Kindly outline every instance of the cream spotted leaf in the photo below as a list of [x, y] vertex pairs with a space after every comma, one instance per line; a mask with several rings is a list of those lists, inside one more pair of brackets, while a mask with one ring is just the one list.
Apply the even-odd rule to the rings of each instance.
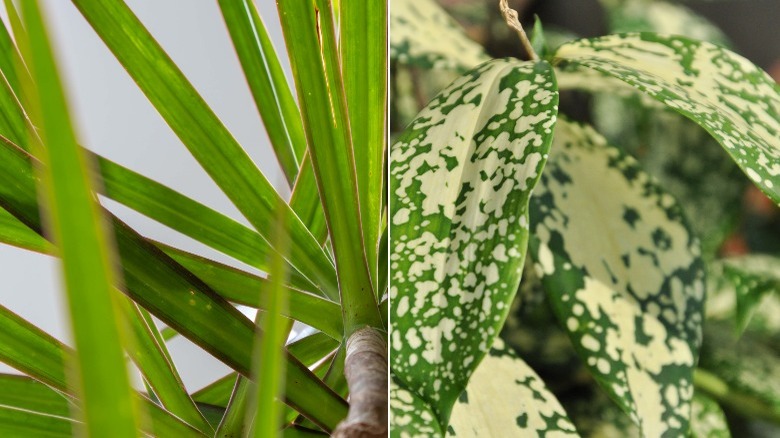
[[715, 263], [713, 271], [721, 274], [723, 279], [734, 291], [736, 304], [735, 313], [737, 328], [741, 331], [746, 328], [756, 308], [767, 294], [776, 294], [780, 297], [780, 258], [769, 255], [756, 254], [742, 256], [723, 259]]
[[390, 58], [400, 63], [414, 65], [420, 67], [458, 70], [464, 72], [490, 59], [479, 44], [469, 38], [459, 24], [434, 0], [394, 0], [390, 12], [390, 25], [392, 29], [390, 36]]
[[772, 78], [744, 58], [719, 46], [678, 36], [668, 36], [649, 33], [634, 33], [579, 40], [562, 45], [555, 53], [556, 63], [592, 69], [621, 80], [658, 100], [689, 118], [707, 130], [724, 148], [754, 184], [775, 202], [780, 204], [780, 88]]
[[575, 427], [554, 395], [548, 390], [540, 377], [521, 359], [504, 345], [502, 340], [497, 338], [488, 354], [473, 374], [466, 389], [460, 396], [454, 408], [451, 421], [447, 431], [447, 436], [456, 437], [490, 437], [507, 436], [528, 437], [537, 436], [574, 437], [578, 436]]
[[691, 438], [730, 438], [731, 436], [727, 421], [724, 412], [717, 402], [708, 396], [697, 392], [694, 395], [692, 406], [691, 429]]
[[394, 438], [429, 438], [443, 435], [437, 419], [428, 404], [413, 392], [404, 388], [397, 383], [395, 378], [391, 376], [390, 389], [390, 436]]
[[560, 119], [556, 127], [552, 151], [546, 169], [531, 201], [532, 234], [530, 250], [554, 311], [567, 330], [577, 351], [599, 383], [640, 428], [644, 436], [681, 435], [688, 430], [691, 406], [693, 370], [700, 345], [704, 292], [704, 273], [699, 244], [683, 218], [678, 203], [640, 169], [636, 161], [619, 149], [608, 145], [602, 137], [590, 128]]
[[494, 60], [480, 66], [460, 78], [439, 94], [417, 117], [391, 148], [392, 167], [390, 173], [391, 231], [391, 366], [397, 378], [408, 388], [414, 388], [434, 409], [442, 425], [446, 426], [453, 405], [476, 367], [487, 352], [503, 324], [520, 280], [528, 239], [528, 200], [545, 164], [557, 115], [558, 96], [551, 66], [544, 61], [536, 63], [513, 60]]

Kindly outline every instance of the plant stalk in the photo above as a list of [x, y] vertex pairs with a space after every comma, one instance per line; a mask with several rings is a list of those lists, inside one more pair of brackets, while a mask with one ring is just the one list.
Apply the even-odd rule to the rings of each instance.
[[347, 340], [344, 370], [350, 393], [350, 405], [347, 418], [334, 430], [333, 437], [340, 438], [375, 438], [386, 437], [388, 432], [388, 356], [386, 339], [382, 332], [374, 328], [364, 327], [354, 332]]
[[499, 0], [499, 7], [504, 18], [508, 26], [516, 31], [521, 42], [531, 61], [538, 61], [540, 58], [536, 53], [519, 20], [517, 11], [516, 11], [509, 7], [508, 0]]

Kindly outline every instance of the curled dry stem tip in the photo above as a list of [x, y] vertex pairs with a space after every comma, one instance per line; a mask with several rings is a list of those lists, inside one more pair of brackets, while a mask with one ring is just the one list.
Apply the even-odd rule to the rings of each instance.
[[499, 6], [502, 14], [508, 26], [516, 31], [522, 44], [530, 59], [534, 61], [539, 60], [539, 56], [536, 53], [519, 20], [517, 11], [509, 7], [508, 0], [499, 0]]
[[350, 406], [348, 416], [334, 431], [333, 436], [339, 438], [375, 438], [387, 436], [388, 410], [388, 366], [387, 343], [382, 332], [370, 327], [365, 327], [352, 334], [347, 340], [344, 370], [350, 393]]

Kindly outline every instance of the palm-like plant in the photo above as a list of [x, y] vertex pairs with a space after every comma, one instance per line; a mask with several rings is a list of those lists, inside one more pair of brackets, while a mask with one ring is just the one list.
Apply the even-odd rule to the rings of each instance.
[[[219, 0], [219, 5], [256, 104], [293, 196], [286, 203], [130, 9], [120, 0], [72, 0], [188, 150], [252, 225], [247, 227], [156, 182], [78, 146], [38, 1], [23, 1], [18, 15], [12, 1], [6, 1], [12, 29], [1, 28], [0, 85], [0, 242], [61, 257], [76, 349], [67, 346], [0, 306], [0, 358], [27, 376], [1, 375], [0, 434], [7, 436], [68, 436], [81, 429], [91, 436], [267, 436], [275, 433], [296, 436], [337, 432], [347, 436], [357, 428], [381, 435], [386, 427], [385, 274], [386, 210], [383, 194], [386, 96], [386, 2], [341, 1], [337, 12], [328, 0], [279, 0], [278, 7], [295, 80], [297, 103], [252, 0]], [[265, 279], [143, 237], [98, 205], [97, 192], [223, 253], [269, 274]], [[186, 393], [152, 315], [230, 366], [236, 371], [195, 394]], [[281, 348], [293, 319], [315, 328], [318, 333]], [[132, 391], [126, 371], [125, 354], [140, 368], [148, 394]], [[261, 309], [254, 324], [233, 306], [238, 303]], [[350, 394], [351, 407], [345, 402], [350, 387], [366, 389]]]

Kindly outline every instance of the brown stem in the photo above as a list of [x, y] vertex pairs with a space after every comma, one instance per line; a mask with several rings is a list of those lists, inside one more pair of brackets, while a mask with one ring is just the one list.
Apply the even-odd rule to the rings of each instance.
[[532, 61], [537, 61], [539, 58], [532, 46], [518, 18], [518, 13], [509, 7], [507, 0], [499, 0], [499, 7], [504, 18], [508, 26], [516, 31], [521, 42], [528, 55]]
[[347, 418], [339, 424], [332, 435], [338, 438], [378, 438], [387, 436], [388, 408], [388, 367], [387, 344], [382, 332], [374, 328], [366, 327], [358, 330], [349, 337], [346, 344], [345, 375], [350, 391], [350, 406]]

